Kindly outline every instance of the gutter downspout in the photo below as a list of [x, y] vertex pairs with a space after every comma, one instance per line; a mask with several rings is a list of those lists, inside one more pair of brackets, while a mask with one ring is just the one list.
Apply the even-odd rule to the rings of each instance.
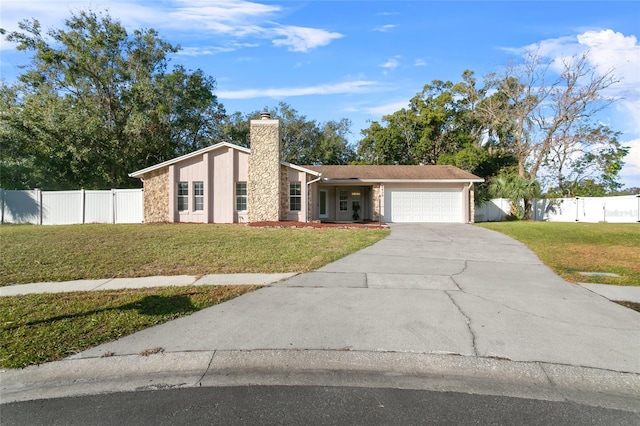
[[471, 181], [469, 182], [468, 191], [467, 202], [469, 203], [468, 210], [468, 214], [469, 216], [467, 222], [472, 224], [475, 223], [475, 195], [473, 200], [471, 199], [472, 189], [474, 184], [475, 183]]
[[309, 193], [310, 185], [319, 181], [322, 179], [322, 175], [320, 174], [317, 179], [307, 182], [306, 201], [307, 210], [307, 214], [305, 220], [306, 223], [310, 222], [309, 221], [310, 212], [308, 208], [309, 204], [308, 205], [309, 199]]

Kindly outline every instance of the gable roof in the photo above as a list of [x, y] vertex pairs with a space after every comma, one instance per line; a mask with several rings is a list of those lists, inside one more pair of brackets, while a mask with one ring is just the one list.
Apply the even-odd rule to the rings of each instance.
[[[248, 154], [252, 153], [250, 149], [226, 142], [222, 142], [217, 144], [209, 146], [185, 155], [142, 169], [129, 174], [130, 177], [139, 178], [148, 173], [183, 161], [223, 147], [234, 149]], [[310, 174], [320, 177], [320, 173], [297, 165], [282, 161], [281, 160], [280, 164], [287, 167]]]
[[[324, 181], [339, 182], [438, 182], [443, 183], [480, 182], [485, 180], [456, 167], [447, 165], [332, 165], [316, 166], [312, 165], [300, 166], [288, 162], [280, 161], [281, 165], [322, 178]], [[252, 153], [250, 149], [226, 142], [221, 142], [184, 155], [129, 174], [130, 177], [139, 178], [148, 173], [224, 147], [237, 150], [248, 154]]]
[[203, 154], [224, 147], [234, 149], [250, 154], [250, 149], [226, 142], [222, 142], [217, 144], [209, 146], [185, 155], [157, 164], [153, 166], [130, 173], [129, 176], [135, 178], [139, 178], [148, 173], [177, 163]]
[[304, 167], [321, 173], [323, 180], [334, 181], [388, 182], [457, 182], [483, 182], [483, 179], [468, 172], [453, 166], [445, 165], [348, 165], [314, 166], [304, 166]]

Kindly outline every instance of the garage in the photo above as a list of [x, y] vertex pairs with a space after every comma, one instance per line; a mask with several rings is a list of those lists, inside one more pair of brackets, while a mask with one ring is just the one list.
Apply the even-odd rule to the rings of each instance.
[[[304, 166], [321, 174], [320, 179], [310, 191], [320, 200], [312, 208], [312, 217], [330, 221], [368, 220], [373, 221], [396, 222], [468, 223], [473, 222], [474, 184], [485, 180], [453, 166], [442, 165], [327, 165], [325, 166]], [[361, 208], [359, 219], [355, 218], [352, 209], [354, 205]]]
[[385, 215], [387, 222], [427, 222], [460, 223], [464, 222], [464, 205], [462, 197], [463, 193], [462, 188], [388, 188], [385, 192]]

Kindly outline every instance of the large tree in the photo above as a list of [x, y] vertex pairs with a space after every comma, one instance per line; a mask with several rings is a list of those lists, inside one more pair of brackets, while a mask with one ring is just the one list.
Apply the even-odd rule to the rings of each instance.
[[[464, 84], [455, 84], [449, 81], [434, 80], [409, 101], [408, 107], [382, 117], [382, 123], [375, 121], [363, 133], [364, 138], [360, 141], [358, 152], [361, 161], [382, 164], [436, 164], [440, 155], [454, 153], [467, 143], [473, 143], [474, 133], [469, 127], [473, 122], [469, 106], [472, 102], [462, 94], [466, 88]], [[465, 77], [472, 74], [465, 73]]]
[[[537, 188], [544, 183], [556, 195], [565, 196], [606, 193], [619, 189], [618, 174], [628, 150], [618, 142], [618, 133], [597, 122], [597, 114], [612, 102], [603, 95], [607, 88], [616, 83], [612, 70], [600, 75], [589, 64], [587, 54], [552, 62], [532, 53], [520, 63], [507, 65], [502, 72], [488, 74], [479, 85], [471, 71], [464, 71], [461, 82], [455, 84], [435, 80], [409, 101], [408, 107], [383, 117], [382, 122], [374, 121], [364, 132], [357, 151], [361, 162], [376, 164], [452, 164], [477, 174], [489, 181], [500, 174], [511, 176], [517, 187]], [[526, 216], [531, 212], [531, 196], [523, 196]], [[513, 167], [518, 179], [513, 178]]]
[[[518, 177], [536, 183], [544, 172], [551, 187], [557, 187], [564, 191], [566, 176], [571, 174], [584, 175], [585, 170], [600, 166], [603, 178], [612, 190], [626, 150], [617, 142], [617, 133], [596, 122], [596, 114], [612, 102], [602, 95], [606, 89], [617, 82], [612, 70], [600, 75], [589, 64], [587, 54], [564, 59], [554, 64], [535, 54], [529, 54], [523, 62], [506, 67], [503, 73], [490, 76], [490, 83], [496, 91], [479, 106], [478, 112], [485, 123], [490, 123], [499, 142], [498, 146], [516, 156]], [[525, 197], [525, 218], [531, 213], [531, 198]], [[559, 67], [554, 75], [551, 65]]]
[[11, 155], [1, 157], [2, 163], [26, 166], [11, 169], [25, 176], [2, 176], [2, 186], [38, 186], [44, 188], [95, 188], [136, 186], [140, 182], [128, 178], [128, 173], [210, 144], [212, 138], [218, 136], [221, 122], [226, 114], [214, 95], [215, 81], [200, 71], [190, 72], [179, 66], [168, 72], [169, 55], [178, 51], [178, 47], [163, 41], [154, 29], [139, 29], [129, 34], [123, 26], [108, 15], [82, 11], [65, 20], [65, 29], [51, 29], [44, 35], [38, 20], [26, 20], [19, 24], [20, 30], [7, 34], [7, 40], [16, 43], [18, 49], [33, 52], [31, 64], [19, 78], [19, 83], [11, 87], [3, 87], [4, 93], [15, 94], [3, 96], [0, 133], [0, 143]]

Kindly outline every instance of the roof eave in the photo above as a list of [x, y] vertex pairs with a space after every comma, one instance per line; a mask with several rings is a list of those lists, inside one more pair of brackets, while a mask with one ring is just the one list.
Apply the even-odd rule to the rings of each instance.
[[209, 146], [185, 155], [157, 164], [153, 166], [130, 173], [128, 176], [134, 178], [139, 178], [148, 173], [171, 165], [203, 154], [223, 147], [234, 149], [250, 154], [250, 149], [226, 142], [222, 142], [217, 144]]
[[303, 167], [290, 163], [281, 160], [280, 164], [284, 166], [289, 167], [293, 169], [319, 177], [323, 174], [322, 173]]
[[481, 178], [461, 179], [362, 179], [358, 178], [346, 179], [341, 179], [323, 178], [323, 182], [332, 183], [351, 183], [355, 182], [368, 183], [483, 183], [485, 180]]

